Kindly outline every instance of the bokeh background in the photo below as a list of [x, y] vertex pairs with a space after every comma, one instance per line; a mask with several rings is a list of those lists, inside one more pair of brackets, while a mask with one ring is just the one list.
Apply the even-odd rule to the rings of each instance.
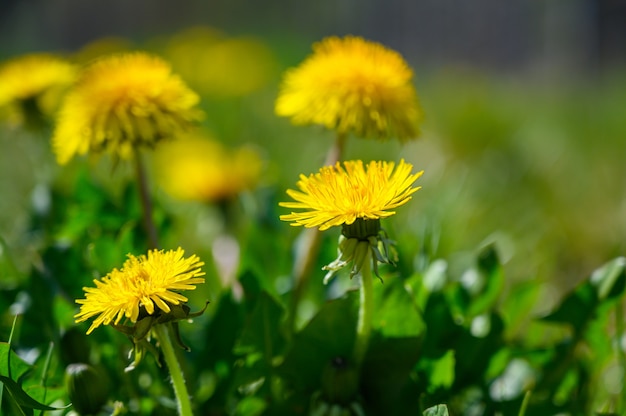
[[[624, 253], [626, 229], [626, 24], [626, 3], [618, 0], [476, 0], [468, 3], [445, 0], [401, 1], [357, 0], [301, 2], [279, 0], [188, 1], [2, 0], [0, 4], [0, 59], [36, 51], [52, 51], [74, 56], [108, 48], [147, 49], [171, 59], [184, 55], [175, 43], [191, 33], [213, 33], [217, 38], [250, 41], [259, 48], [236, 56], [243, 60], [229, 72], [236, 80], [225, 80], [219, 85], [237, 85], [260, 77], [258, 85], [238, 95], [212, 89], [203, 93], [203, 106], [207, 113], [206, 125], [218, 139], [232, 145], [251, 144], [261, 149], [268, 164], [261, 185], [277, 192], [276, 200], [283, 200], [283, 190], [294, 185], [297, 175], [318, 170], [333, 134], [314, 127], [296, 127], [272, 114], [282, 71], [301, 62], [310, 52], [312, 43], [326, 36], [352, 34], [379, 42], [400, 52], [415, 70], [415, 81], [426, 116], [421, 139], [407, 145], [350, 140], [346, 158], [404, 158], [425, 171], [421, 190], [393, 224], [410, 224], [393, 230], [395, 236], [410, 252], [427, 251], [431, 257], [447, 259], [452, 270], [484, 243], [496, 241], [511, 281], [532, 280], [545, 287], [547, 309], [558, 296], [607, 260]], [[25, 268], [32, 260], [33, 249], [25, 236], [30, 208], [41, 201], [43, 188], [63, 174], [54, 163], [47, 144], [26, 132], [3, 128], [0, 138], [0, 233]], [[233, 61], [217, 61], [213, 64], [195, 60], [174, 63], [179, 73], [208, 73]]]

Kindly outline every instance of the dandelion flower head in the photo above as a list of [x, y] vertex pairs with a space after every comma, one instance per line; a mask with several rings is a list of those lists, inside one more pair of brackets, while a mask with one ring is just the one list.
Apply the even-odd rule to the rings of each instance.
[[157, 308], [165, 313], [170, 313], [170, 305], [176, 305], [187, 302], [188, 299], [178, 292], [185, 290], [194, 290], [196, 284], [204, 283], [203, 273], [200, 268], [204, 263], [195, 255], [183, 259], [184, 250], [180, 248], [176, 250], [151, 250], [147, 254], [136, 257], [129, 254], [128, 258], [120, 270], [115, 269], [100, 280], [94, 280], [95, 288], [83, 288], [86, 298], [75, 301], [81, 305], [79, 313], [75, 315], [76, 322], [82, 322], [90, 318], [96, 317], [87, 332], [89, 334], [100, 325], [117, 324], [125, 317], [136, 323], [140, 313], [140, 308], [144, 308], [147, 315], [154, 315]]
[[412, 187], [413, 183], [422, 175], [423, 171], [412, 174], [412, 165], [401, 160], [396, 167], [394, 162], [372, 161], [366, 166], [361, 160], [343, 162], [343, 168], [339, 162], [334, 166], [322, 167], [318, 173], [309, 176], [301, 175], [297, 185], [300, 190], [287, 190], [287, 194], [296, 202], [282, 202], [278, 205], [288, 208], [304, 210], [280, 216], [282, 221], [291, 221], [293, 226], [317, 227], [321, 230], [340, 225], [350, 225], [358, 219], [373, 220], [388, 217], [396, 213], [392, 210], [406, 203], [420, 187]]
[[266, 86], [271, 80], [276, 70], [276, 60], [272, 51], [262, 40], [251, 36], [229, 37], [210, 27], [200, 26], [188, 29], [175, 36], [168, 45], [165, 52], [173, 66], [189, 83], [195, 90], [204, 95], [221, 98], [246, 96]]
[[178, 140], [165, 143], [156, 150], [154, 157], [156, 179], [166, 192], [175, 198], [205, 202], [214, 202], [228, 199], [245, 190], [253, 188], [258, 182], [263, 166], [262, 160], [258, 152], [253, 148], [246, 146], [230, 149], [211, 137], [199, 134], [188, 134]]
[[142, 146], [152, 147], [158, 141], [174, 137], [202, 117], [202, 113], [196, 106], [199, 101], [199, 96], [186, 86], [180, 77], [172, 73], [170, 66], [161, 58], [140, 52], [114, 54], [98, 59], [85, 68], [78, 80], [63, 102], [51, 144], [60, 164], [66, 164], [73, 156], [94, 152], [110, 152], [122, 158], [129, 156], [134, 148]]
[[[21, 56], [12, 59], [0, 66], [0, 107], [8, 106], [17, 107], [24, 102], [31, 99], [36, 101], [37, 107], [44, 115], [51, 116], [56, 109], [64, 91], [75, 79], [77, 73], [75, 66], [61, 58], [51, 54], [41, 53], [34, 53]], [[13, 116], [19, 118], [19, 108], [13, 108]]]
[[343, 134], [352, 133], [359, 137], [370, 137], [384, 139], [395, 137], [402, 141], [417, 137], [422, 116], [422, 112], [412, 80], [413, 72], [400, 54], [381, 45], [358, 37], [347, 36], [343, 38], [329, 37], [313, 45], [313, 54], [297, 67], [287, 71], [276, 102], [275, 111], [280, 116], [290, 117], [294, 124], [319, 124]]

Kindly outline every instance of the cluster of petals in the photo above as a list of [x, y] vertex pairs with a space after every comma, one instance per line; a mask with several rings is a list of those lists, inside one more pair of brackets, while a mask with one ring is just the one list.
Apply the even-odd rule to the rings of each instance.
[[329, 37], [313, 45], [314, 53], [299, 65], [286, 73], [275, 106], [276, 113], [281, 116], [289, 117], [295, 125], [318, 124], [342, 134], [352, 133], [359, 137], [368, 137], [386, 139], [395, 137], [402, 141], [418, 137], [422, 112], [412, 80], [414, 73], [400, 54], [377, 43], [352, 36], [342, 38]]
[[372, 161], [366, 165], [360, 160], [345, 161], [342, 166], [339, 162], [334, 166], [322, 167], [319, 172], [309, 176], [301, 175], [297, 184], [298, 190], [287, 190], [287, 194], [296, 202], [281, 202], [280, 205], [287, 208], [304, 210], [280, 216], [282, 221], [291, 221], [293, 226], [317, 227], [321, 230], [344, 224], [351, 225], [357, 218], [372, 220], [388, 217], [396, 213], [392, 210], [408, 202], [419, 187], [413, 187], [413, 183], [421, 176], [424, 171], [412, 174], [412, 165], [402, 160], [396, 166], [394, 162]]
[[152, 147], [159, 140], [173, 138], [203, 116], [197, 107], [199, 96], [185, 85], [180, 77], [172, 73], [170, 66], [162, 58], [141, 52], [114, 54], [98, 59], [83, 70], [76, 83], [64, 99], [52, 141], [53, 149], [60, 164], [65, 164], [74, 156], [89, 153], [109, 152], [120, 157], [128, 157], [135, 148], [142, 146]]
[[123, 317], [135, 323], [139, 317], [141, 307], [148, 315], [153, 315], [157, 309], [167, 314], [171, 311], [170, 305], [178, 305], [189, 300], [178, 292], [186, 290], [194, 290], [196, 284], [204, 283], [203, 273], [200, 268], [205, 264], [195, 255], [184, 258], [184, 250], [180, 247], [176, 250], [150, 250], [146, 255], [134, 256], [129, 254], [128, 258], [121, 269], [115, 269], [99, 280], [94, 280], [96, 287], [84, 287], [85, 298], [75, 301], [81, 305], [79, 313], [75, 315], [76, 323], [95, 317], [94, 321], [88, 330], [87, 335], [100, 325], [119, 324]]

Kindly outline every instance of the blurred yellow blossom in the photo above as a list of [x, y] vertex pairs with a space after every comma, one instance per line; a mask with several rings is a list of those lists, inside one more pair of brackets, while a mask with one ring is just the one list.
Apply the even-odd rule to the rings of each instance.
[[159, 140], [173, 138], [202, 117], [202, 113], [197, 107], [199, 96], [186, 86], [179, 76], [173, 74], [169, 65], [159, 57], [140, 52], [110, 55], [96, 60], [83, 71], [74, 87], [68, 93], [62, 105], [52, 140], [53, 149], [60, 164], [66, 164], [74, 155], [82, 155], [88, 152], [109, 152], [120, 157], [128, 157], [134, 148], [142, 146], [153, 147]]
[[101, 57], [117, 53], [128, 52], [133, 49], [131, 41], [122, 37], [109, 36], [107, 37], [99, 38], [81, 47], [72, 57], [74, 61], [82, 63], [87, 63]]
[[422, 112], [412, 80], [413, 72], [400, 54], [377, 43], [352, 36], [342, 38], [329, 37], [313, 45], [313, 54], [298, 66], [287, 71], [284, 77], [276, 103], [275, 110], [278, 115], [291, 118], [292, 122], [299, 125], [316, 124], [335, 130], [340, 134], [352, 133], [357, 136], [385, 139], [396, 137], [402, 141], [418, 137]]
[[175, 36], [167, 46], [165, 54], [171, 61], [173, 66], [189, 84], [201, 94], [220, 97], [235, 97], [244, 96], [258, 90], [263, 87], [269, 82], [277, 67], [274, 55], [270, 48], [260, 39], [248, 36], [236, 37], [227, 37], [219, 31], [206, 27], [194, 27]]
[[253, 187], [258, 183], [263, 164], [259, 153], [251, 147], [245, 146], [229, 149], [219, 142], [199, 134], [189, 134], [179, 140], [165, 143], [154, 153], [155, 171], [156, 179], [166, 192], [172, 196], [183, 200], [214, 201], [228, 199], [245, 190]]
[[75, 315], [76, 322], [82, 322], [93, 317], [96, 317], [87, 332], [89, 334], [100, 325], [119, 324], [123, 317], [135, 323], [145, 314], [150, 315], [168, 314], [173, 306], [188, 302], [187, 298], [178, 292], [185, 290], [194, 290], [196, 284], [204, 283], [203, 273], [200, 268], [205, 264], [195, 255], [183, 259], [184, 251], [180, 246], [177, 250], [151, 250], [145, 255], [137, 257], [129, 254], [121, 270], [115, 269], [100, 280], [94, 280], [95, 288], [84, 287], [85, 299], [80, 299], [75, 302], [81, 305], [79, 313]]
[[[34, 53], [13, 58], [0, 66], [0, 106], [8, 116], [10, 122], [21, 125], [28, 117], [33, 116], [51, 117], [57, 109], [63, 94], [69, 86], [75, 79], [77, 70], [74, 65], [59, 57], [45, 53]], [[30, 110], [39, 114], [27, 114]]]

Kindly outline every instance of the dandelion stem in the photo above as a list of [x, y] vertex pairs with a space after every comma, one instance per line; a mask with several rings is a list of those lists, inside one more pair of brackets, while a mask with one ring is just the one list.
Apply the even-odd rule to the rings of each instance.
[[169, 327], [164, 324], [158, 324], [153, 326], [167, 366], [170, 374], [171, 379], [178, 405], [179, 416], [193, 416], [192, 411], [191, 404], [181, 367], [176, 356], [169, 334]]
[[140, 201], [142, 206], [144, 226], [147, 234], [149, 243], [151, 247], [149, 248], [159, 248], [156, 227], [154, 223], [153, 216], [152, 200], [149, 192], [147, 179], [141, 156], [139, 150], [135, 149], [134, 151], [135, 167], [139, 190], [140, 196]]
[[368, 347], [371, 330], [374, 305], [373, 294], [373, 279], [371, 270], [369, 266], [370, 265], [371, 251], [368, 249], [364, 259], [360, 274], [361, 274], [360, 301], [357, 326], [355, 347], [354, 348], [354, 358], [357, 366], [361, 365]]
[[334, 166], [337, 162], [341, 160], [344, 152], [345, 144], [348, 136], [344, 133], [338, 133], [332, 147], [328, 151], [325, 162], [325, 166]]

